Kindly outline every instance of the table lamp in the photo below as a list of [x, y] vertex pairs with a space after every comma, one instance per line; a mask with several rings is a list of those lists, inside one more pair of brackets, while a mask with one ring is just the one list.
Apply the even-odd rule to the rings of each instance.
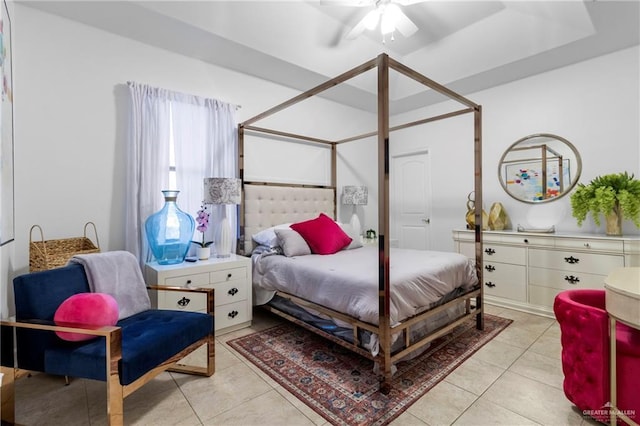
[[219, 226], [219, 239], [216, 247], [217, 257], [229, 257], [231, 253], [231, 249], [233, 241], [233, 233], [230, 222], [227, 217], [226, 205], [236, 205], [241, 203], [241, 180], [234, 178], [204, 178], [204, 203], [211, 204], [224, 205], [222, 209], [223, 213], [222, 220]]

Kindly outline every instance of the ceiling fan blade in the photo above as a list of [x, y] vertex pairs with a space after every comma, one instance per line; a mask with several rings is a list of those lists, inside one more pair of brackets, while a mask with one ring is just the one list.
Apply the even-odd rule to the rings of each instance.
[[367, 18], [366, 16], [360, 20], [345, 36], [344, 38], [350, 40], [357, 38], [358, 36], [362, 34], [367, 27]]
[[396, 29], [405, 37], [409, 37], [415, 33], [419, 28], [403, 13], [405, 12], [400, 11], [397, 15], [396, 20]]
[[335, 6], [361, 7], [366, 7], [374, 4], [374, 0], [320, 0], [320, 5]]

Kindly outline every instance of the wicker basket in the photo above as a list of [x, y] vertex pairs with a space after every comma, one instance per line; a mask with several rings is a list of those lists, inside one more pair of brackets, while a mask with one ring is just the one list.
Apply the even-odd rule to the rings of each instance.
[[[29, 264], [30, 272], [46, 270], [64, 266], [73, 255], [82, 254], [96, 253], [100, 252], [98, 237], [96, 227], [93, 222], [87, 222], [84, 227], [84, 237], [49, 240], [45, 241], [42, 229], [39, 225], [33, 225], [30, 230], [29, 257]], [[93, 227], [96, 243], [95, 245], [87, 236], [87, 228], [90, 224]], [[33, 241], [32, 234], [36, 227], [40, 231], [41, 237], [41, 241]]]

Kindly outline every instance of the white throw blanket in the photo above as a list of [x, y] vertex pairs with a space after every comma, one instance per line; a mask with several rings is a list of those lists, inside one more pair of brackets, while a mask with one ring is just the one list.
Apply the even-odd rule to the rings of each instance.
[[83, 265], [88, 281], [89, 286], [92, 292], [106, 293], [114, 297], [118, 304], [119, 310], [119, 319], [123, 319], [151, 308], [151, 304], [144, 280], [137, 260], [134, 255], [126, 251], [109, 251], [111, 252], [98, 253], [73, 256], [68, 263], [78, 263]]

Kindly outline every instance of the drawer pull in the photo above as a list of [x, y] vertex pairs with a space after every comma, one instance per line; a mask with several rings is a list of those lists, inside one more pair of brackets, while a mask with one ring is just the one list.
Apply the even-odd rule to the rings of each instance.
[[567, 263], [571, 264], [575, 264], [579, 263], [579, 258], [576, 258], [572, 256], [568, 257], [565, 257], [564, 259]]
[[580, 278], [572, 275], [569, 276], [565, 276], [565, 280], [572, 284], [576, 284], [576, 283], [580, 282]]
[[238, 289], [234, 287], [235, 288], [231, 288], [228, 292], [229, 295], [233, 296], [239, 292], [239, 290]]
[[193, 280], [189, 279], [186, 282], [185, 287], [187, 288], [191, 285], [192, 281]]
[[584, 247], [587, 248], [591, 248], [591, 245], [588, 243], [584, 243]]
[[181, 307], [185, 307], [190, 303], [190, 299], [183, 297], [182, 299], [177, 302], [177, 304]]
[[490, 288], [492, 288], [496, 286], [497, 285], [493, 283], [489, 281], [490, 282], [486, 282], [485, 285]]
[[492, 272], [495, 271], [496, 268], [492, 265], [486, 265], [485, 268], [488, 272]]
[[228, 314], [228, 317], [232, 318], [231, 319], [235, 318], [238, 315], [238, 311], [234, 310], [232, 311]]
[[228, 273], [227, 276], [227, 280], [228, 280], [232, 277], [232, 273]]
[[527, 244], [529, 243], [528, 239], [524, 239], [523, 241], [526, 245]]
[[492, 255], [495, 254], [495, 250], [491, 248], [488, 248], [483, 251], [488, 255]]

